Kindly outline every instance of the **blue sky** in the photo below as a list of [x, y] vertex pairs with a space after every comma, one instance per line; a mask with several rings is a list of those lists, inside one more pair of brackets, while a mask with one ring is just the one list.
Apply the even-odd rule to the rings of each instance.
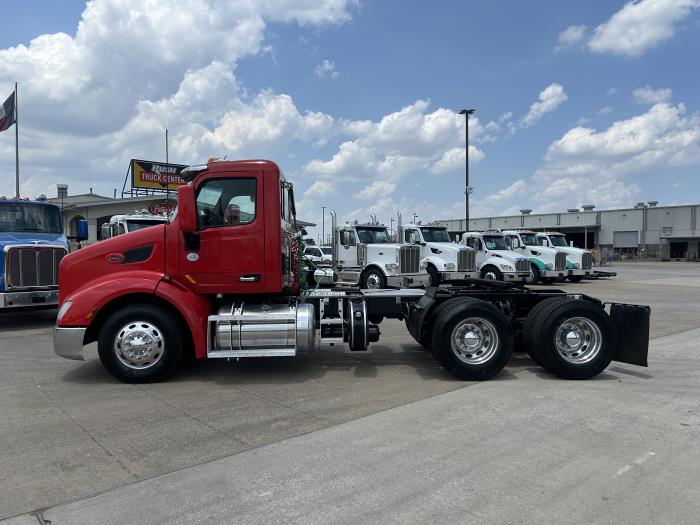
[[[20, 81], [23, 183], [25, 193], [54, 193], [56, 182], [68, 182], [72, 194], [92, 187], [105, 195], [121, 185], [129, 158], [162, 158], [162, 128], [170, 128], [172, 161], [194, 163], [214, 154], [234, 158], [267, 157], [277, 161], [295, 182], [302, 218], [320, 221], [320, 205], [335, 208], [344, 219], [364, 219], [372, 210], [387, 222], [397, 209], [425, 220], [460, 216], [463, 212], [464, 128], [457, 110], [468, 105], [477, 109], [471, 130], [472, 215], [512, 213], [525, 206], [538, 211], [559, 210], [590, 202], [601, 208], [630, 205], [639, 200], [659, 200], [662, 204], [700, 201], [700, 84], [694, 63], [700, 47], [700, 6], [698, 0], [431, 2], [405, 1], [288, 0], [251, 5], [203, 0], [152, 0], [147, 11], [138, 0], [96, 0], [86, 12], [84, 1], [7, 0], [4, 13], [12, 22], [0, 37], [0, 98]], [[0, 192], [13, 192], [13, 133], [0, 133]]]

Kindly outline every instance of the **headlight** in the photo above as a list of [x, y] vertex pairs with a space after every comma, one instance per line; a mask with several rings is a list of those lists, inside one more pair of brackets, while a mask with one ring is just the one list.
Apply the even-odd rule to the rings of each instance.
[[420, 263], [420, 269], [422, 269], [422, 270], [427, 268], [427, 261], [426, 263], [425, 261]]
[[445, 271], [454, 271], [455, 269], [455, 264], [453, 263], [447, 263], [444, 265]]
[[578, 263], [574, 263], [574, 268], [576, 269], [578, 269], [582, 266]]
[[546, 267], [548, 270], [552, 270], [554, 268], [554, 264], [552, 263], [548, 263], [547, 262]]
[[385, 265], [387, 272], [397, 272], [398, 270], [398, 265], [394, 263], [389, 263]]
[[507, 264], [499, 264], [501, 270], [510, 272], [514, 270], [513, 267]]
[[56, 320], [59, 322], [72, 305], [72, 301], [66, 300], [61, 306], [58, 312]]

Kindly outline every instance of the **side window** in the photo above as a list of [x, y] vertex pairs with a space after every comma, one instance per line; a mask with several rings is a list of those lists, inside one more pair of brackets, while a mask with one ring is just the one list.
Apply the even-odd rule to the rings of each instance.
[[202, 229], [213, 227], [242, 225], [251, 223], [255, 220], [256, 214], [257, 185], [255, 178], [238, 178], [234, 179], [216, 179], [205, 182], [198, 190], [196, 203], [198, 227]]
[[121, 235], [126, 233], [124, 224], [122, 223], [118, 223], [118, 228], [117, 235]]
[[467, 239], [467, 245], [472, 248], [476, 250], [479, 250], [480, 242], [479, 244], [479, 239], [475, 237], [471, 237]]

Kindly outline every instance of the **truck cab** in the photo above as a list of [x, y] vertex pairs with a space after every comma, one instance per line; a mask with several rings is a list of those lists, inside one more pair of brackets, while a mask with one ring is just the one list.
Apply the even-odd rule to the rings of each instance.
[[[338, 284], [358, 285], [363, 289], [380, 289], [388, 287], [413, 287], [426, 285], [429, 281], [428, 276], [420, 269], [420, 247], [391, 242], [387, 227], [379, 223], [373, 214], [368, 223], [348, 223], [340, 226], [336, 225], [335, 212], [331, 212], [334, 233], [333, 262]], [[319, 276], [319, 283], [329, 279], [323, 276]], [[316, 271], [317, 275], [325, 271], [321, 269]]]
[[476, 250], [476, 265], [482, 279], [525, 283], [530, 277], [530, 263], [528, 259], [508, 248], [504, 235], [499, 231], [489, 231], [485, 232], [466, 232], [462, 238], [462, 243]]
[[407, 224], [399, 228], [399, 234], [404, 244], [419, 246], [421, 254], [421, 268], [429, 274], [431, 286], [436, 286], [443, 282], [451, 282], [479, 278], [480, 274], [476, 267], [476, 253], [473, 248], [450, 241], [447, 230], [444, 226], [434, 225]]
[[127, 233], [133, 232], [144, 228], [168, 222], [168, 217], [161, 215], [156, 215], [150, 214], [145, 210], [132, 214], [121, 214], [112, 216], [109, 222], [102, 225], [101, 230], [101, 239], [103, 240]]
[[45, 201], [33, 200], [7, 199], [0, 196], [0, 309], [23, 307], [34, 307], [54, 305], [58, 304], [58, 279], [60, 262], [68, 252], [68, 242], [63, 230], [60, 208], [56, 205]]
[[567, 242], [565, 235], [559, 232], [545, 232], [543, 233], [537, 233], [537, 238], [540, 245], [544, 247], [556, 248], [563, 251], [567, 254], [567, 258], [570, 262], [571, 266], [568, 270], [567, 278], [572, 282], [580, 282], [584, 277], [593, 275], [593, 257], [590, 251], [572, 247]]
[[574, 268], [574, 264], [567, 260], [567, 253], [560, 249], [542, 246], [538, 242], [536, 233], [528, 230], [503, 231], [508, 245], [512, 251], [519, 253], [529, 259], [531, 272], [528, 284], [534, 284], [538, 282], [550, 284], [556, 280], [560, 280], [568, 276], [568, 271]]

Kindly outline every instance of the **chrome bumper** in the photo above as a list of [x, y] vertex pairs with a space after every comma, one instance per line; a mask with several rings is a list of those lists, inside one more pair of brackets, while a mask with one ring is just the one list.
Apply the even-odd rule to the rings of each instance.
[[387, 276], [387, 286], [394, 288], [413, 288], [417, 287], [428, 286], [430, 281], [430, 276], [426, 273], [422, 273], [418, 274], [406, 274], [391, 276]]
[[593, 274], [594, 273], [592, 269], [572, 269], [568, 270], [568, 275], [571, 276], [589, 276]]
[[526, 281], [530, 274], [530, 272], [503, 272], [504, 281], [519, 281], [523, 282]]
[[36, 307], [47, 306], [56, 306], [58, 303], [58, 290], [34, 290], [32, 291], [8, 292], [0, 293], [0, 308]]
[[83, 351], [83, 346], [84, 336], [86, 331], [86, 327], [66, 327], [54, 326], [53, 339], [54, 352], [57, 355], [64, 358], [76, 360], [84, 360]]
[[441, 280], [445, 282], [454, 281], [461, 281], [471, 279], [480, 279], [480, 273], [476, 270], [472, 272], [464, 271], [446, 271], [440, 272]]
[[570, 274], [570, 270], [540, 270], [540, 276], [547, 278], [554, 278], [565, 277]]

